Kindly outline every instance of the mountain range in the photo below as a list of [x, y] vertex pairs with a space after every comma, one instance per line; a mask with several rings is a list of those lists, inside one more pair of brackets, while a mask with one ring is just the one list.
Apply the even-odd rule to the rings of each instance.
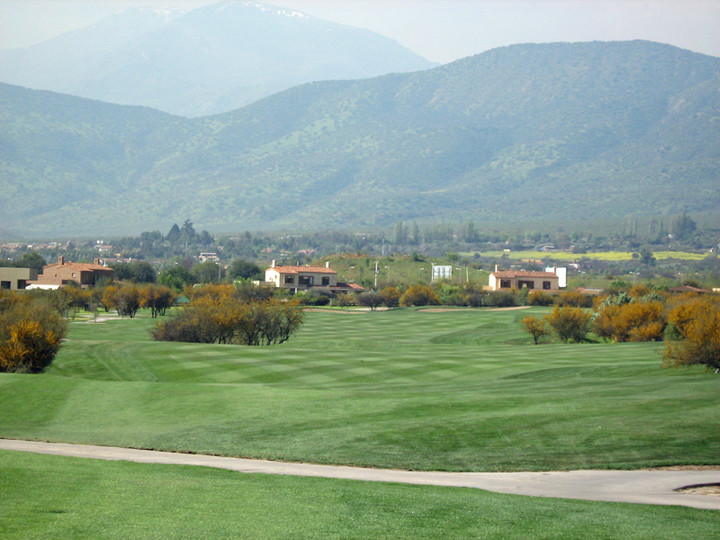
[[190, 220], [209, 231], [359, 229], [392, 225], [401, 220], [441, 220], [512, 224], [566, 221], [582, 224], [628, 216], [663, 216], [683, 212], [717, 219], [720, 202], [720, 59], [657, 43], [636, 41], [513, 45], [428, 70], [356, 80], [305, 83], [228, 113], [191, 119], [140, 107], [121, 106], [9, 85], [0, 85], [0, 119], [1, 231], [7, 236], [91, 235], [132, 234]]
[[0, 81], [30, 88], [54, 91], [118, 104], [141, 105], [183, 116], [194, 117], [230, 111], [282, 90], [316, 80], [361, 79], [393, 72], [408, 72], [431, 68], [433, 64], [388, 38], [372, 32], [334, 23], [255, 1], [228, 1], [186, 12], [166, 9], [130, 8], [86, 28], [67, 33], [30, 47], [0, 52]]

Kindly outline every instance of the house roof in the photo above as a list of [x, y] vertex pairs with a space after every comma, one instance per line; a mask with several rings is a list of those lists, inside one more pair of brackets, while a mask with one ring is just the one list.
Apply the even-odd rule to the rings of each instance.
[[113, 272], [113, 269], [108, 267], [93, 263], [81, 263], [67, 262], [61, 263], [57, 262], [59, 263], [54, 263], [44, 266], [43, 270], [47, 269], [51, 269], [61, 267], [67, 267], [73, 269], [77, 271], [108, 271]]
[[331, 290], [346, 291], [344, 290], [355, 292], [363, 292], [366, 290], [360, 284], [353, 283], [338, 282], [335, 287], [330, 287]]
[[686, 285], [676, 287], [672, 287], [668, 289], [671, 292], [680, 293], [687, 292], [706, 293], [710, 292], [710, 291], [696, 287]]
[[497, 278], [505, 279], [522, 278], [526, 277], [529, 278], [559, 278], [556, 274], [552, 272], [532, 271], [524, 271], [505, 270], [493, 272], [493, 275]]
[[286, 274], [311, 273], [338, 274], [337, 272], [329, 268], [325, 267], [297, 266], [276, 266], [267, 269], [270, 270], [274, 270], [279, 273]]

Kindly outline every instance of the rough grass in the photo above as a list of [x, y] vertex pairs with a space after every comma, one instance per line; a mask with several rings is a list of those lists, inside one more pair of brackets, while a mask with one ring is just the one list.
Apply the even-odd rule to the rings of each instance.
[[[612, 261], [628, 261], [633, 259], [633, 252], [623, 252], [617, 251], [580, 253], [557, 251], [542, 251], [523, 250], [519, 251], [509, 251], [465, 252], [460, 254], [469, 258], [476, 253], [485, 257], [495, 257], [499, 258], [505, 256], [511, 259], [549, 259], [561, 261], [573, 261], [583, 258]], [[707, 256], [707, 253], [698, 253], [675, 251], [657, 251], [652, 254], [658, 260], [670, 259], [689, 260], [701, 260]]]
[[37, 376], [5, 374], [0, 379], [3, 406], [0, 422], [0, 436], [188, 451], [302, 461], [420, 469], [484, 471], [598, 468], [628, 468], [680, 464], [720, 464], [720, 439], [718, 378], [700, 369], [668, 370], [660, 369], [661, 344], [633, 344], [531, 345], [531, 338], [520, 330], [519, 320], [530, 311], [453, 311], [437, 313], [410, 310], [358, 314], [310, 313], [300, 333], [284, 345], [267, 348], [151, 342], [147, 333], [153, 321], [144, 319], [72, 324], [68, 340], [49, 373]]
[[207, 468], [112, 462], [0, 451], [0, 537], [7, 539], [53, 538], [323, 538], [519, 538], [576, 539], [614, 538], [633, 539], [658, 538], [716, 538], [720, 522], [720, 512], [687, 508], [537, 498], [495, 494], [479, 490], [239, 473]]

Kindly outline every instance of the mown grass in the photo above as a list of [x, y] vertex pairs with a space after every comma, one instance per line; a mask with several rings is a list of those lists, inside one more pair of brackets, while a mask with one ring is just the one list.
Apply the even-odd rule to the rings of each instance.
[[49, 372], [38, 376], [5, 374], [0, 379], [3, 407], [0, 416], [0, 436], [200, 452], [263, 458], [401, 468], [474, 471], [627, 468], [676, 464], [720, 464], [720, 439], [718, 378], [700, 369], [668, 370], [660, 369], [661, 344], [632, 344], [532, 345], [530, 337], [521, 331], [519, 320], [532, 311], [453, 311], [437, 313], [407, 309], [373, 313], [309, 313], [301, 332], [284, 345], [267, 348], [153, 342], [149, 338], [150, 318], [72, 324], [67, 341]]
[[0, 450], [0, 536], [6, 539], [57, 538], [324, 538], [548, 538], [589, 539], [600, 538], [717, 538], [720, 512], [686, 508], [525, 497], [488, 493], [481, 490], [238, 473], [201, 467], [159, 465], [98, 461]]

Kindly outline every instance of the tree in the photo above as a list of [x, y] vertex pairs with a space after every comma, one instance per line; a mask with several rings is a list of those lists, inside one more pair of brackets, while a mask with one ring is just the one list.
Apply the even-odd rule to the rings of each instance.
[[146, 261], [134, 261], [130, 263], [117, 263], [110, 265], [114, 272], [114, 279], [121, 281], [131, 281], [139, 283], [154, 283], [156, 280], [156, 273], [153, 267]]
[[536, 346], [539, 342], [540, 338], [551, 334], [552, 330], [545, 319], [539, 319], [532, 315], [530, 315], [523, 318], [522, 322], [523, 326], [523, 330], [531, 334]]
[[151, 309], [151, 315], [153, 319], [161, 315], [165, 315], [167, 309], [172, 306], [176, 298], [174, 293], [169, 287], [160, 285], [148, 284], [140, 289], [139, 294], [140, 307]]
[[228, 277], [232, 279], [255, 279], [259, 280], [263, 277], [263, 273], [261, 269], [257, 264], [240, 259], [232, 261], [227, 270]]
[[0, 372], [21, 372], [38, 373], [50, 365], [61, 344], [66, 331], [66, 322], [48, 304], [28, 295], [22, 295], [12, 292], [0, 292]]
[[663, 367], [675, 367], [695, 365], [704, 365], [720, 374], [720, 300], [712, 297], [688, 297], [672, 309], [668, 316], [668, 320], [677, 330], [683, 340], [667, 340], [663, 360]]
[[198, 236], [193, 226], [192, 222], [188, 219], [186, 219], [180, 231], [179, 240], [182, 243], [186, 246], [192, 243], [196, 243], [198, 240]]
[[357, 295], [357, 303], [361, 306], [368, 307], [372, 311], [376, 310], [383, 302], [383, 298], [379, 294], [370, 292], [364, 292]]
[[220, 278], [221, 269], [219, 265], [213, 261], [208, 260], [193, 266], [190, 272], [196, 282], [205, 284], [218, 282]]
[[640, 253], [640, 262], [648, 266], [652, 266], [656, 264], [656, 259], [651, 251], [647, 248], [643, 248]]
[[675, 217], [672, 224], [672, 231], [675, 238], [682, 240], [690, 236], [696, 229], [696, 222], [684, 212], [682, 214]]
[[561, 307], [556, 305], [551, 315], [547, 316], [547, 322], [552, 328], [561, 340], [566, 343], [571, 340], [577, 343], [585, 341], [588, 331], [591, 314], [578, 307]]
[[22, 268], [29, 268], [42, 272], [44, 266], [47, 264], [45, 260], [39, 253], [30, 251], [32, 252], [26, 252], [15, 262], [15, 266]]
[[118, 287], [115, 285], [108, 285], [103, 288], [102, 293], [100, 300], [100, 303], [107, 313], [110, 309], [117, 308], [118, 291]]
[[120, 288], [117, 293], [116, 306], [118, 313], [122, 316], [128, 316], [133, 319], [140, 307], [140, 296], [138, 288], [133, 285], [125, 285]]
[[161, 272], [158, 277], [158, 283], [174, 289], [177, 291], [181, 291], [188, 285], [193, 285], [196, 281], [192, 274], [183, 266], [179, 264]]
[[172, 244], [174, 244], [179, 241], [181, 231], [177, 224], [173, 224], [166, 236], [167, 241]]
[[133, 277], [136, 282], [141, 283], [154, 283], [156, 280], [156, 273], [154, 269], [151, 264], [146, 261], [135, 261], [131, 263], [133, 271]]

